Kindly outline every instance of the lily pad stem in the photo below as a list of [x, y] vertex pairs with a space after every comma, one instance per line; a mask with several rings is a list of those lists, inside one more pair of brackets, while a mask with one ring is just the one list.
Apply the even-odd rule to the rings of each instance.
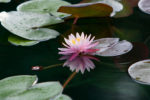
[[63, 85], [63, 88], [65, 88], [71, 80], [75, 77], [76, 73], [77, 72], [73, 72], [65, 82]]
[[59, 64], [56, 64], [44, 67], [43, 70], [49, 69], [55, 67], [63, 65], [63, 63]]
[[76, 17], [75, 18], [73, 24], [76, 24], [79, 18], [78, 16]]

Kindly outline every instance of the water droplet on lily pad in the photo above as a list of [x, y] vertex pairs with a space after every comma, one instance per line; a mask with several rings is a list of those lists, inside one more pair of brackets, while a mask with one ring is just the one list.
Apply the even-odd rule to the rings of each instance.
[[129, 67], [128, 72], [132, 79], [139, 83], [144, 84], [150, 85], [150, 59], [145, 60], [141, 61], [140, 61], [133, 64]]

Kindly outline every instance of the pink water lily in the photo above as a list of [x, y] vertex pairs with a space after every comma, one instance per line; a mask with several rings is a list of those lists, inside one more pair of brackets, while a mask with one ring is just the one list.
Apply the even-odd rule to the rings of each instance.
[[58, 53], [63, 55], [64, 56], [59, 59], [62, 60], [66, 60], [66, 61], [63, 66], [71, 67], [69, 68], [71, 69], [69, 70], [79, 72], [80, 70], [83, 74], [86, 68], [89, 72], [91, 70], [89, 69], [94, 69], [95, 67], [94, 62], [93, 64], [92, 60], [97, 60], [98, 62], [98, 59], [93, 56], [96, 51], [99, 51], [99, 49], [95, 49], [95, 46], [99, 44], [98, 42], [93, 42], [95, 37], [91, 38], [91, 35], [88, 36], [83, 33], [80, 36], [77, 32], [75, 37], [73, 34], [69, 35], [69, 37], [67, 40], [66, 38], [64, 39], [66, 43], [64, 43], [62, 44], [66, 47], [62, 48], [57, 48], [61, 51]]

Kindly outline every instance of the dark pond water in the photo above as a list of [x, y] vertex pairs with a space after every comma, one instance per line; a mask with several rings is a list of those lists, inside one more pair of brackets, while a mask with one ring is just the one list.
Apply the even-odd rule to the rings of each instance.
[[[76, 25], [72, 26], [72, 20], [68, 20], [64, 23], [56, 26], [50, 26], [53, 28], [58, 30], [62, 35], [66, 36], [72, 32], [84, 32], [88, 34], [91, 33], [97, 37], [95, 38], [112, 37], [118, 37], [132, 42], [134, 46], [133, 50], [127, 54], [121, 56], [113, 57], [99, 57], [100, 62], [95, 62], [96, 68], [89, 73], [88, 71], [83, 75], [79, 73], [76, 76], [66, 88], [65, 87], [64, 93], [69, 95], [75, 100], [150, 100], [150, 86], [138, 84], [130, 78], [127, 72], [128, 67], [133, 63], [140, 60], [144, 59], [149, 58], [150, 38], [150, 15], [143, 13], [137, 8], [135, 8], [134, 12], [131, 16], [117, 19], [107, 18], [94, 18], [80, 19]], [[39, 78], [39, 82], [54, 81], [59, 81], [63, 84], [65, 81], [71, 73], [71, 72], [68, 68], [58, 67], [47, 70], [39, 71], [32, 71], [31, 67], [36, 65], [40, 65], [44, 66], [62, 63], [62, 61], [58, 61], [59, 57], [57, 48], [61, 47], [61, 43], [63, 39], [61, 36], [55, 39], [40, 43], [34, 46], [28, 47], [19, 47], [11, 45], [7, 41], [7, 37], [10, 33], [2, 27], [0, 27], [0, 79], [10, 76], [15, 75], [22, 75], [26, 74], [28, 75], [32, 75], [36, 74]], [[0, 4], [0, 11], [7, 10], [5, 11], [15, 10], [16, 5], [20, 2], [16, 0], [9, 4]]]

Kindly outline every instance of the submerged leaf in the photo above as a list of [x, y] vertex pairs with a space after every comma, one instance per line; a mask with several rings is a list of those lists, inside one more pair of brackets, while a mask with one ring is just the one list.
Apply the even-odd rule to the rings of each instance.
[[112, 7], [109, 6], [105, 4], [101, 3], [84, 3], [80, 4], [77, 4], [65, 6], [60, 7], [58, 11], [61, 12], [65, 13], [72, 14], [73, 17], [77, 17], [81, 18], [86, 17], [106, 17], [110, 16], [110, 15], [112, 11]]
[[139, 8], [144, 12], [148, 14], [150, 14], [150, 0], [140, 0], [138, 4]]
[[2, 26], [3, 26], [11, 32], [16, 35], [26, 39], [33, 40], [37, 40], [42, 41], [54, 38], [55, 38], [60, 34], [56, 31], [51, 29], [45, 28], [38, 28], [38, 27], [54, 24], [60, 23], [64, 20], [57, 19], [56, 17], [51, 16], [48, 14], [41, 14], [26, 12], [27, 13], [22, 12], [18, 12], [12, 11], [14, 12], [5, 13], [7, 12], [3, 13], [5, 12], [0, 13], [0, 18]]
[[150, 85], [150, 62], [149, 64], [150, 60], [150, 59], [146, 59], [148, 60], [145, 60], [137, 62], [130, 66], [128, 70], [129, 74], [131, 77], [132, 78], [137, 82], [142, 84], [146, 84]]
[[10, 35], [8, 38], [8, 41], [14, 45], [19, 46], [31, 46], [39, 43], [39, 41], [34, 41], [25, 39], [14, 35]]
[[70, 5], [71, 4], [67, 2], [62, 0], [30, 0], [32, 1], [27, 1], [19, 5], [17, 8], [18, 11], [29, 12], [44, 13], [50, 13], [56, 16], [61, 17], [68, 16], [68, 14], [66, 14], [58, 12], [56, 11], [58, 10], [60, 6]]

